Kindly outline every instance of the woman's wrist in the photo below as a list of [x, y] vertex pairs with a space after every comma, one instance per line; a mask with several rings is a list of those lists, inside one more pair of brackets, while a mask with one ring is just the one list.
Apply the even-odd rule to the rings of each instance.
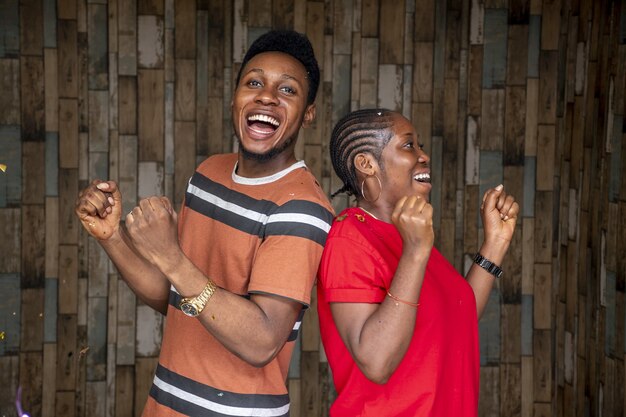
[[479, 253], [484, 257], [497, 264], [497, 265], [501, 265], [510, 245], [510, 242], [501, 241], [499, 242], [491, 242], [485, 241], [481, 246]]

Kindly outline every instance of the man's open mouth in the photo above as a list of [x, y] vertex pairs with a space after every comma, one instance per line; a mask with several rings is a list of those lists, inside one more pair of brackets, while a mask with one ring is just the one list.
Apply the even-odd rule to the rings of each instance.
[[278, 128], [280, 126], [280, 122], [275, 118], [271, 116], [264, 114], [252, 114], [247, 117], [247, 123], [250, 130], [258, 134], [263, 135], [270, 135], [274, 133]]

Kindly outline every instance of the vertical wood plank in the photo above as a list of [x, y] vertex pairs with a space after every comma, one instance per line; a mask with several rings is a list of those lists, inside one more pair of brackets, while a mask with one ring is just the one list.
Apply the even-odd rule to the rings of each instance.
[[405, 2], [401, 1], [385, 2], [380, 9], [380, 25], [386, 29], [379, 32], [380, 56], [379, 60], [380, 64], [404, 64], [404, 30]]
[[44, 82], [44, 62], [42, 57], [30, 56], [22, 56], [20, 68], [21, 94], [21, 115], [22, 137], [24, 141], [45, 141], [45, 105]]
[[159, 161], [163, 161], [163, 131], [164, 127], [163, 122], [164, 100], [163, 70], [139, 70], [138, 81], [138, 121], [139, 143], [139, 160], [146, 161], [154, 160]]

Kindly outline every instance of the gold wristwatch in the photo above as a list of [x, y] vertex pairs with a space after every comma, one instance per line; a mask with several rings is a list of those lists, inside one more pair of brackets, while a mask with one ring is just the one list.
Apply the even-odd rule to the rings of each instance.
[[209, 280], [207, 284], [203, 290], [198, 296], [190, 298], [185, 298], [181, 299], [180, 304], [180, 308], [182, 312], [188, 316], [193, 317], [197, 317], [201, 313], [205, 306], [216, 290], [217, 288], [216, 284]]

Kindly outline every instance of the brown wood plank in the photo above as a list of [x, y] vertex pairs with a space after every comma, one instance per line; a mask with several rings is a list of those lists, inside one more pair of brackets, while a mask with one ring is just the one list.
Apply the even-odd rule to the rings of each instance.
[[22, 141], [45, 141], [45, 106], [44, 83], [44, 62], [43, 57], [27, 56], [22, 56], [20, 68], [21, 94], [21, 117]]
[[302, 352], [301, 361], [301, 403], [302, 407], [301, 412], [301, 416], [306, 417], [320, 416], [320, 402], [318, 386], [319, 388], [319, 353], [314, 351], [315, 352]]
[[505, 109], [504, 165], [516, 165], [520, 166], [524, 165], [525, 128], [526, 126], [526, 87], [507, 87], [505, 90]]
[[138, 14], [145, 15], [156, 15], [163, 16], [165, 11], [164, 0], [137, 0], [137, 6]]
[[196, 2], [193, 0], [181, 0], [176, 1], [175, 14], [175, 25], [176, 29], [175, 44], [175, 51], [176, 59], [194, 59], [196, 55]]
[[59, 263], [58, 302], [59, 314], [76, 314], [78, 310], [78, 253], [77, 246], [73, 245], [59, 245]]
[[483, 89], [482, 102], [481, 132], [480, 149], [488, 151], [499, 151], [503, 149], [503, 145], [505, 117], [505, 89]]
[[143, 408], [148, 397], [149, 390], [152, 384], [155, 369], [158, 362], [158, 358], [137, 358], [135, 368], [135, 379], [134, 383], [135, 389], [134, 404], [135, 402], [135, 415], [137, 416], [141, 415], [141, 411]]
[[20, 52], [24, 55], [30, 55], [41, 56], [43, 52], [44, 23], [43, 8], [43, 2], [35, 0], [20, 0], [20, 26], [21, 30], [20, 37]]
[[22, 388], [22, 405], [28, 405], [28, 413], [34, 416], [41, 415], [42, 407], [42, 386], [43, 382], [42, 378], [43, 360], [43, 356], [41, 352], [23, 352], [19, 354], [20, 360], [20, 365], [19, 384]]
[[541, 39], [541, 50], [557, 50], [559, 42], [561, 19], [561, 14], [562, 0], [551, 0], [549, 1], [544, 1], [542, 5], [542, 16]]
[[538, 109], [539, 79], [528, 79], [526, 89], [526, 105], [525, 138], [524, 147], [526, 156], [534, 156], [537, 152], [537, 137], [538, 113]]
[[350, 0], [336, 0], [327, 11], [332, 13], [333, 18], [332, 27], [333, 34], [332, 39], [332, 54], [350, 54], [351, 50], [352, 32], [352, 12], [353, 2]]
[[405, 9], [405, 3], [396, 1], [383, 1], [380, 10], [380, 26], [386, 28], [380, 34], [379, 38], [380, 44], [380, 64], [404, 64], [403, 58], [404, 56], [404, 31]]
[[268, 28], [272, 26], [272, 0], [248, 0], [248, 26], [253, 27]]
[[366, 37], [377, 37], [378, 35], [379, 16], [380, 0], [361, 0], [361, 36]]
[[521, 366], [518, 362], [517, 364], [504, 364], [500, 366], [500, 416], [520, 416], [521, 406], [521, 397], [520, 388], [522, 381], [522, 375]]
[[194, 121], [196, 114], [196, 61], [191, 59], [176, 59], [176, 66], [175, 99], [175, 120], [180, 121]]
[[[361, 72], [360, 77], [361, 81], [360, 90], [360, 98], [359, 100], [361, 107], [377, 107], [378, 76], [378, 54], [379, 44], [377, 39], [373, 38], [361, 38]], [[327, 97], [331, 98], [330, 93]], [[331, 120], [328, 118], [327, 123]]]
[[74, 212], [74, 204], [79, 192], [78, 187], [78, 173], [76, 169], [61, 169], [59, 172], [59, 230], [64, 232], [59, 234], [59, 243], [64, 244], [76, 244], [78, 241], [78, 233], [79, 227], [78, 220]]
[[413, 100], [417, 102], [432, 102], [433, 96], [432, 83], [433, 85], [433, 72], [434, 46], [432, 42], [416, 42], [414, 46], [414, 55], [415, 59], [413, 67], [413, 93], [412, 91]]
[[508, 51], [514, 52], [507, 55], [507, 71], [506, 82], [508, 86], [525, 86], [528, 69], [528, 25], [509, 25], [508, 32]]
[[163, 70], [139, 70], [138, 81], [138, 121], [139, 143], [139, 161], [162, 161], [164, 157], [163, 139], [164, 131], [163, 113], [164, 111], [164, 95]]
[[479, 403], [478, 407], [481, 411], [481, 415], [485, 416], [494, 417], [500, 415], [500, 372], [499, 367], [493, 366], [483, 366], [480, 370], [480, 390]]
[[56, 412], [56, 416], [65, 416], [72, 417], [76, 416], [76, 396], [75, 392], [71, 391], [57, 391], [56, 396], [56, 404], [55, 408]]
[[[48, 132], [54, 132], [58, 131], [58, 122], [59, 116], [58, 111], [59, 107], [58, 88], [58, 68], [57, 49], [48, 48], [44, 50], [44, 66], [45, 76], [44, 83], [45, 87], [44, 91], [45, 109], [45, 130]], [[0, 81], [3, 77], [0, 75]], [[2, 104], [0, 104], [0, 109], [2, 108]]]
[[119, 117], [119, 123], [118, 127], [120, 135], [133, 135], [137, 134], [137, 109], [138, 105], [137, 100], [137, 77], [121, 76], [118, 81], [119, 85], [118, 93]]
[[534, 381], [534, 387], [533, 396], [535, 400], [535, 405], [539, 402], [550, 402], [552, 397], [553, 388], [552, 371], [553, 366], [551, 334], [549, 330], [534, 330], [533, 341], [534, 365], [533, 369]]
[[196, 163], [195, 144], [195, 134], [196, 124], [193, 122], [175, 122], [175, 147], [176, 151], [175, 156], [175, 176], [174, 174], [175, 182], [174, 193], [177, 204], [181, 203], [186, 189], [186, 185], [188, 181], [194, 173]]
[[59, 168], [78, 168], [79, 135], [78, 126], [78, 101], [73, 98], [69, 99], [59, 99]]
[[415, 1], [415, 23], [414, 27], [415, 31], [415, 42], [433, 42], [435, 39], [435, 23], [436, 21], [435, 16], [436, 4], [435, 0]]
[[293, 29], [294, 25], [294, 0], [272, 0], [272, 28], [279, 29]]
[[42, 380], [43, 384], [42, 391], [42, 417], [54, 417], [55, 415], [56, 378], [57, 354], [57, 347], [56, 343], [47, 343], [43, 345], [43, 361]]
[[134, 366], [117, 366], [115, 374], [116, 375], [115, 384], [116, 391], [115, 392], [115, 417], [125, 417], [133, 415], [134, 381], [135, 378], [134, 373]]
[[552, 294], [551, 290], [552, 286], [552, 267], [548, 264], [543, 264], [535, 263], [534, 302], [533, 326], [536, 330], [535, 335], [541, 329], [552, 329]]
[[57, 19], [77, 19], [77, 0], [56, 0], [57, 8]]
[[[77, 361], [79, 352], [77, 352], [77, 332], [76, 315], [59, 314], [58, 319], [57, 368], [56, 381], [57, 389], [60, 391], [64, 390], [71, 391], [76, 389], [76, 381]], [[58, 306], [61, 306], [61, 301]]]
[[21, 248], [22, 276], [21, 284], [22, 288], [45, 288], [45, 211], [43, 205], [22, 205], [22, 236], [23, 236]]
[[68, 98], [76, 98], [78, 95], [78, 51], [77, 46], [78, 38], [76, 20], [59, 20], [57, 28], [58, 48], [57, 56], [58, 62], [58, 91], [59, 97]]
[[0, 91], [4, 92], [0, 96], [0, 124], [11, 125], [20, 125], [20, 63], [19, 59], [0, 59]]
[[30, 308], [22, 308], [21, 317], [21, 333], [20, 352], [38, 352], [39, 359], [42, 359], [43, 336], [44, 318], [43, 320], [44, 296], [44, 288], [26, 288], [22, 287], [21, 293], [22, 297], [21, 301], [23, 306], [27, 306]]
[[125, 4], [121, 3], [118, 6], [118, 63], [119, 75], [137, 75], [137, 44], [138, 40], [137, 17], [137, 5], [136, 0], [126, 0]]
[[536, 186], [537, 190], [546, 191], [554, 190], [555, 151], [556, 142], [555, 133], [555, 127], [552, 125], [539, 125], [537, 133], [537, 163]]
[[540, 73], [538, 93], [538, 110], [537, 112], [539, 124], [554, 124], [556, 121], [557, 95], [558, 53], [555, 51], [541, 51], [539, 55], [539, 69]]

